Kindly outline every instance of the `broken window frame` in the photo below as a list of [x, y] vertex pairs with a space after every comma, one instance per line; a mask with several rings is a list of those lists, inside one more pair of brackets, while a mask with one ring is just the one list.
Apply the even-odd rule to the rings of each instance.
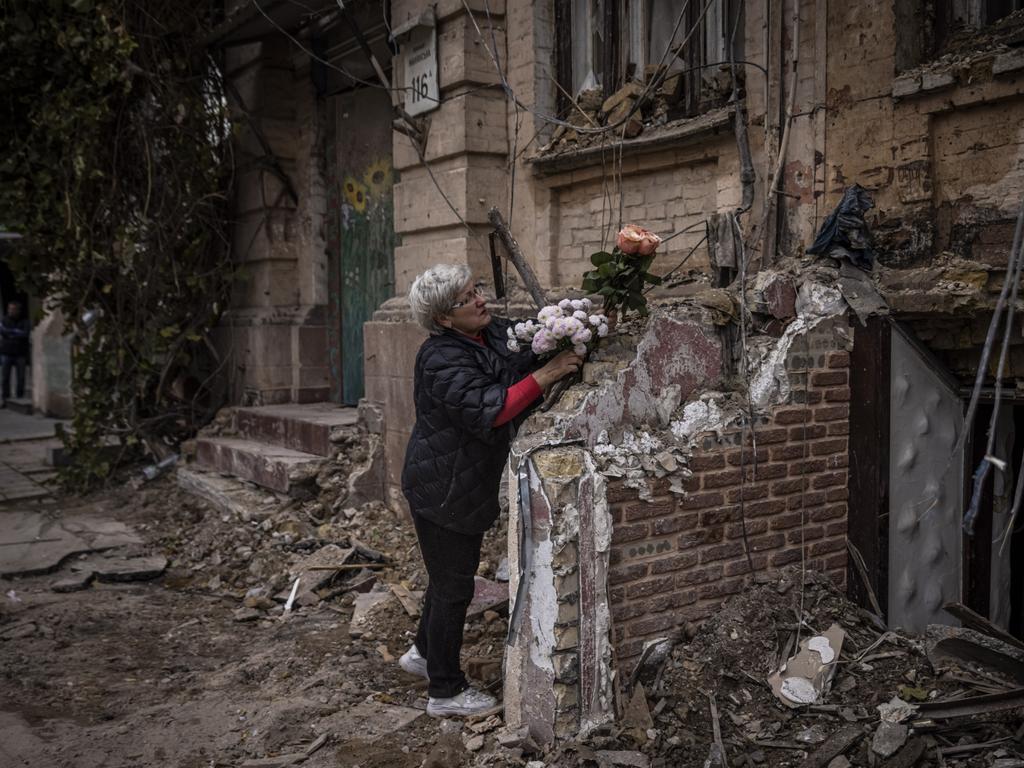
[[[563, 91], [558, 98], [558, 110], [564, 115], [571, 106], [567, 94], [571, 93], [574, 98], [587, 88], [600, 87], [607, 98], [632, 78], [642, 79], [647, 65], [660, 63], [664, 52], [665, 41], [652, 40], [652, 29], [663, 29], [662, 18], [670, 17], [668, 31], [672, 29], [685, 0], [624, 0], [620, 3], [609, 0], [555, 0], [555, 20], [556, 36], [555, 59], [558, 83]], [[684, 77], [680, 78], [681, 110], [671, 118], [691, 117], [721, 105], [701, 98], [702, 77], [711, 64], [727, 62], [733, 22], [743, 6], [736, 0], [713, 0], [702, 19], [704, 4], [691, 0], [686, 4], [685, 17], [674, 37], [676, 45], [684, 39], [688, 30], [696, 25], [698, 29], [680, 56], [671, 54], [664, 59], [670, 71], [685, 71]], [[741, 35], [736, 44], [742, 45]]]
[[895, 4], [896, 26], [901, 31], [896, 53], [896, 70], [901, 72], [914, 68], [941, 55], [955, 33], [966, 29], [979, 31], [995, 24], [1014, 12], [1024, 8], [1024, 0], [933, 0], [904, 0]]

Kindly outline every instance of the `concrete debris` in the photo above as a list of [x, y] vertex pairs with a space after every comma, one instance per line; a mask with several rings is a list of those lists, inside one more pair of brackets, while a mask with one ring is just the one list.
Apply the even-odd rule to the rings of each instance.
[[474, 582], [474, 596], [467, 611], [467, 617], [471, 618], [483, 614], [487, 611], [501, 609], [507, 611], [507, 605], [509, 601], [509, 588], [507, 584], [490, 580], [480, 576], [476, 576]]
[[350, 633], [354, 634], [362, 631], [374, 611], [392, 598], [392, 592], [387, 588], [377, 584], [370, 592], [357, 594], [355, 598], [354, 608], [350, 625]]
[[92, 584], [95, 576], [94, 572], [90, 571], [86, 571], [62, 578], [54, 582], [51, 586], [52, 591], [60, 593], [65, 593], [79, 591], [86, 589]]
[[71, 565], [71, 571], [83, 574], [93, 574], [97, 580], [103, 582], [119, 582], [142, 581], [154, 579], [162, 575], [168, 566], [168, 558], [161, 556], [137, 557], [113, 557], [107, 558], [93, 556], [76, 562]]
[[882, 722], [901, 723], [913, 716], [917, 711], [919, 707], [902, 700], [898, 697], [893, 697], [890, 701], [877, 706], [880, 718]]
[[897, 752], [907, 741], [909, 730], [907, 725], [884, 721], [877, 728], [872, 739], [871, 750], [882, 757], [889, 757]]
[[624, 766], [630, 768], [650, 768], [651, 762], [649, 757], [640, 752], [634, 751], [612, 750], [597, 750], [595, 753], [600, 768], [612, 768], [618, 766]]

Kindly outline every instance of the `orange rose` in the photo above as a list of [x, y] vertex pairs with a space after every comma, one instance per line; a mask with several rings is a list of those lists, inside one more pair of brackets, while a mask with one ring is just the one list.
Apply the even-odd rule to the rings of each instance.
[[648, 256], [654, 253], [661, 242], [661, 238], [652, 232], [637, 225], [630, 224], [623, 227], [617, 236], [616, 245], [624, 254]]

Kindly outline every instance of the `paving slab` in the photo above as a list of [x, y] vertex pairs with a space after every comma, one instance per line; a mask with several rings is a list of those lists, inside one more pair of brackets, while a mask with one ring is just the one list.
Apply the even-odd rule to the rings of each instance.
[[58, 517], [38, 511], [16, 511], [0, 513], [0, 576], [31, 575], [53, 572], [69, 556], [125, 545], [142, 544], [143, 540], [127, 526], [117, 521], [81, 515]]
[[0, 412], [0, 443], [42, 439], [55, 437], [58, 423], [69, 427], [70, 422], [56, 419], [52, 419], [38, 415], [31, 415], [20, 413], [4, 407]]

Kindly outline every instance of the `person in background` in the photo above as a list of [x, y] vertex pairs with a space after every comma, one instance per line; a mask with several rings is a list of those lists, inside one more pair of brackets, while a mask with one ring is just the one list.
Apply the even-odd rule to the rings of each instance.
[[491, 317], [486, 301], [466, 266], [438, 265], [421, 274], [410, 288], [409, 299], [413, 315], [431, 334], [418, 351], [414, 375], [415, 423], [404, 462], [402, 486], [410, 507], [429, 581], [414, 643], [398, 662], [404, 671], [428, 679], [428, 714], [435, 717], [479, 715], [498, 706], [495, 697], [470, 686], [460, 666], [465, 617], [474, 593], [474, 577], [479, 567], [483, 535], [499, 516], [499, 487], [515, 430], [549, 385], [579, 370], [583, 359], [567, 350], [541, 366], [531, 351], [515, 353], [507, 348], [509, 320]]
[[6, 314], [0, 321], [0, 375], [2, 375], [2, 399], [0, 399], [0, 407], [4, 407], [11, 398], [10, 378], [13, 369], [16, 375], [16, 397], [20, 399], [25, 396], [26, 367], [29, 351], [29, 321], [24, 315], [22, 303], [12, 300], [8, 305]]

